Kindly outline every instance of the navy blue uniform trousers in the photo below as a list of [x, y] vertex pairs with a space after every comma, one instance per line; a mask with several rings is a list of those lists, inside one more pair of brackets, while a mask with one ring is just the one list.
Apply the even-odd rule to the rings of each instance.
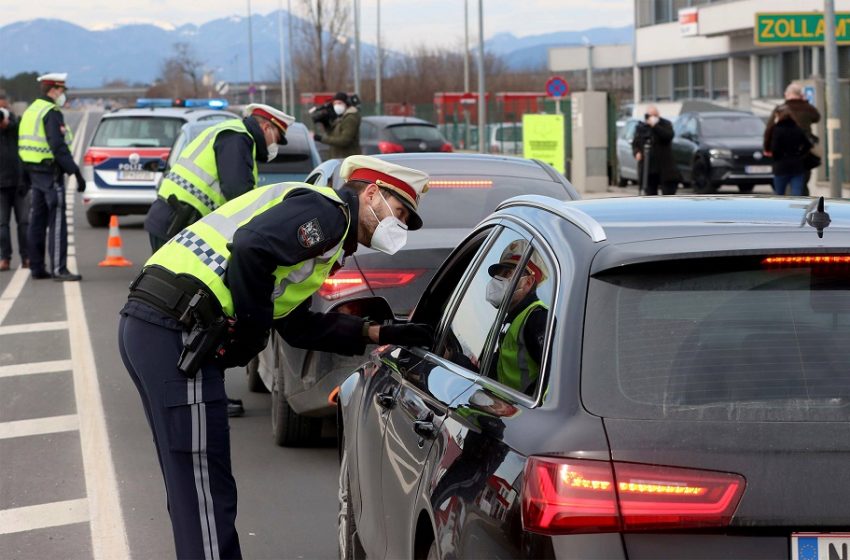
[[64, 182], [61, 175], [57, 176], [51, 173], [29, 171], [31, 182], [31, 205], [28, 236], [30, 267], [33, 272], [45, 271], [45, 238], [49, 231], [49, 249], [51, 265], [50, 272], [56, 274], [63, 272], [67, 269], [67, 230], [65, 192]]
[[175, 322], [149, 307], [137, 305], [132, 315], [122, 312], [119, 328], [119, 346], [122, 359], [139, 393], [152, 432], [164, 479], [177, 556], [181, 559], [223, 559], [242, 558], [235, 523], [237, 508], [237, 489], [231, 470], [229, 431], [223, 369], [211, 364], [203, 367], [193, 379], [188, 379], [177, 370], [177, 363], [182, 347], [182, 331], [167, 325]]

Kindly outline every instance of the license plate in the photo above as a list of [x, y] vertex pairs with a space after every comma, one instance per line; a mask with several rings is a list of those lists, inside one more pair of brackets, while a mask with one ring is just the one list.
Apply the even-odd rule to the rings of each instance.
[[772, 173], [772, 166], [768, 165], [751, 165], [745, 167], [745, 172], [748, 174], [768, 174]]
[[119, 170], [117, 173], [117, 179], [123, 181], [153, 181], [155, 178], [155, 174], [153, 171], [141, 170]]
[[792, 533], [791, 547], [792, 551], [792, 560], [819, 560], [850, 559], [850, 533]]

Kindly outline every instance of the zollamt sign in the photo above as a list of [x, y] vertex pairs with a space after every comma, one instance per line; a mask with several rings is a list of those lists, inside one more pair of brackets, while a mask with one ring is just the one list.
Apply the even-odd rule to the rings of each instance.
[[[756, 45], [818, 45], [823, 44], [825, 27], [823, 14], [814, 12], [764, 12], [756, 14], [754, 36]], [[850, 12], [836, 13], [836, 40], [838, 44], [850, 44]]]

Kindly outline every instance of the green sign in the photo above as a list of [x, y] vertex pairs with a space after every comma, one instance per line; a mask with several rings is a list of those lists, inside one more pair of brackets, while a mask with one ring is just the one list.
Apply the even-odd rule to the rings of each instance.
[[523, 114], [523, 157], [541, 160], [551, 165], [561, 174], [565, 174], [565, 124], [563, 115]]
[[[824, 41], [824, 31], [825, 27], [823, 13], [799, 12], [775, 13], [769, 12], [755, 14], [755, 45], [822, 45]], [[836, 13], [835, 36], [838, 44], [850, 44], [850, 12]]]

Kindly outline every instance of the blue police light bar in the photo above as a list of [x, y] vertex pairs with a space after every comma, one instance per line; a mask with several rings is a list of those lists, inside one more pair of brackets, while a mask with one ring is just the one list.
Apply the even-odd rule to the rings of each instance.
[[138, 98], [136, 102], [136, 107], [138, 108], [173, 107], [173, 100], [169, 98]]
[[229, 104], [226, 99], [216, 98], [210, 99], [184, 99], [184, 107], [190, 107], [197, 108], [201, 107], [213, 109], [225, 109]]

